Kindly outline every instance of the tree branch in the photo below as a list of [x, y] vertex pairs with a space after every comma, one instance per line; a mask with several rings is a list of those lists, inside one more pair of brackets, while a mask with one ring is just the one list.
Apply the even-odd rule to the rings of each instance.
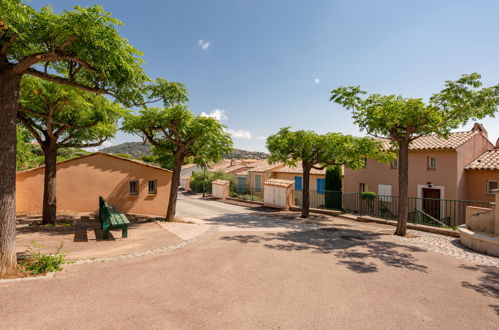
[[58, 76], [44, 73], [39, 71], [35, 69], [29, 68], [26, 73], [45, 80], [73, 87], [78, 88], [85, 91], [94, 93], [99, 94], [106, 94], [111, 96], [116, 97], [113, 93], [108, 90], [97, 88], [89, 87], [69, 80]]
[[57, 49], [61, 52], [65, 50], [64, 49], [72, 43], [77, 36], [74, 32], [70, 37], [63, 42]]
[[25, 127], [30, 131], [35, 138], [39, 144], [41, 148], [44, 148], [44, 142], [39, 133], [34, 127], [36, 127], [38, 130], [39, 128], [40, 127], [30, 120], [24, 117], [21, 116], [23, 115], [18, 115], [18, 120], [20, 120]]
[[14, 43], [18, 36], [18, 34], [13, 34], [9, 39], [9, 40], [5, 42], [2, 46], [0, 50], [0, 57], [4, 59], [8, 58], [7, 57], [7, 52], [9, 47]]

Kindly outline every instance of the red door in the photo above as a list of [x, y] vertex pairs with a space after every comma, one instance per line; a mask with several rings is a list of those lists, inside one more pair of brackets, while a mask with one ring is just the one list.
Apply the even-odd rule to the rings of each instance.
[[[423, 188], [423, 201], [422, 205], [423, 211], [424, 212], [438, 220], [440, 220], [440, 201], [439, 199], [441, 198], [439, 189], [425, 188]], [[437, 199], [439, 200], [434, 200]]]

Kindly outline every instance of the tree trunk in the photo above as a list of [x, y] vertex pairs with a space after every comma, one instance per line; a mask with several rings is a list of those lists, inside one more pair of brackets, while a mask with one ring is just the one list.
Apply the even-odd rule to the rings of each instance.
[[176, 204], [177, 200], [178, 188], [180, 180], [181, 169], [184, 159], [183, 152], [179, 152], [174, 155], [174, 166], [171, 185], [169, 200], [166, 217], [165, 216], [165, 221], [171, 221], [174, 219], [176, 211]]
[[57, 147], [55, 142], [50, 141], [48, 145], [44, 149], [45, 160], [44, 181], [43, 208], [42, 224], [50, 224], [55, 225], [56, 223], [56, 173], [57, 151]]
[[20, 83], [21, 76], [12, 74], [8, 69], [0, 70], [0, 276], [15, 273], [18, 268], [15, 245], [16, 227], [16, 202], [15, 204], [16, 192], [15, 188], [16, 180], [16, 123]]
[[301, 217], [304, 218], [308, 218], [309, 216], [310, 200], [310, 189], [309, 191], [310, 183], [310, 176], [311, 166], [303, 164], [302, 166], [303, 168], [303, 175], [302, 206], [302, 213]]
[[399, 197], [398, 220], [397, 226], [395, 234], [401, 236], [406, 236], [408, 214], [408, 158], [409, 140], [404, 140], [399, 142], [399, 156], [398, 163], [399, 167], [398, 170], [399, 192]]

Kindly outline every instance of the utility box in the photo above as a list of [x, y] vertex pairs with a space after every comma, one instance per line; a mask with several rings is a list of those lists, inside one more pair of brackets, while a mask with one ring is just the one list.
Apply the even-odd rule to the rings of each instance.
[[212, 182], [212, 197], [222, 199], [226, 199], [229, 195], [229, 188], [230, 182], [227, 180], [216, 180]]
[[294, 181], [290, 180], [278, 179], [269, 179], [264, 182], [264, 206], [283, 209], [288, 209], [292, 203], [292, 194], [294, 186]]

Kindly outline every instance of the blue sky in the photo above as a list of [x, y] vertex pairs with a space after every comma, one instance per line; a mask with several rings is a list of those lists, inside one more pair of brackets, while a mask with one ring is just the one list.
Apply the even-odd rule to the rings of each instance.
[[[357, 135], [363, 135], [352, 122], [349, 112], [328, 101], [331, 90], [341, 85], [359, 85], [368, 92], [426, 98], [442, 89], [444, 81], [457, 79], [463, 73], [480, 72], [485, 86], [497, 84], [499, 75], [499, 0], [408, 1], [396, 0], [360, 1], [228, 0], [184, 0], [170, 1], [148, 0], [48, 1], [32, 0], [31, 5], [37, 8], [49, 3], [57, 11], [76, 5], [102, 4], [104, 8], [126, 24], [119, 30], [135, 47], [144, 52], [145, 68], [148, 75], [185, 83], [190, 93], [190, 110], [196, 113], [212, 113], [215, 109], [223, 110], [223, 122], [232, 131], [236, 148], [265, 151], [265, 137], [286, 126], [323, 132], [334, 131]], [[482, 120], [493, 143], [499, 136], [499, 118]], [[138, 138], [119, 133], [112, 143], [116, 144]]]

